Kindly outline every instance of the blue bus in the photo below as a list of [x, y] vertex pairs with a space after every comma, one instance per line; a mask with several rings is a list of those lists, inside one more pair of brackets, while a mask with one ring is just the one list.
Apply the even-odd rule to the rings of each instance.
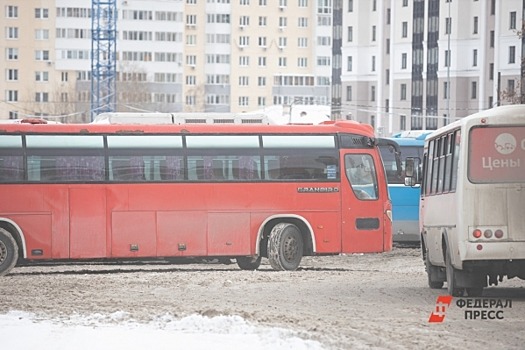
[[390, 146], [380, 146], [382, 156], [388, 182], [389, 194], [392, 202], [393, 212], [393, 241], [399, 243], [419, 243], [420, 239], [419, 224], [419, 214], [420, 184], [410, 187], [404, 185], [404, 160], [408, 157], [423, 160], [423, 149], [425, 137], [431, 132], [427, 131], [406, 131], [394, 135], [388, 139], [396, 142], [400, 147], [402, 168], [400, 172], [396, 165], [394, 148]]

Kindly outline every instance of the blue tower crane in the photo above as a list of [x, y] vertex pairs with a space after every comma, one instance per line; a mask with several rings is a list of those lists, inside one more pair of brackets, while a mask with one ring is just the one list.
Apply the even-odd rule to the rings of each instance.
[[115, 111], [116, 101], [116, 59], [117, 19], [118, 15], [116, 3], [116, 0], [92, 0], [92, 11], [91, 16], [92, 22], [91, 31], [92, 35], [91, 48], [91, 121], [97, 115], [101, 113]]

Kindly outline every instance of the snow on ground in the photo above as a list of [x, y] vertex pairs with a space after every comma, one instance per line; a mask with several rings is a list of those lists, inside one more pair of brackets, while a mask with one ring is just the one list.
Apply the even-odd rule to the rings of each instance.
[[201, 349], [228, 350], [241, 349], [260, 350], [298, 349], [311, 350], [324, 349], [319, 342], [300, 338], [296, 332], [280, 328], [273, 328], [254, 325], [237, 316], [219, 316], [211, 318], [198, 315], [193, 315], [178, 319], [168, 314], [158, 317], [148, 323], [140, 323], [133, 320], [127, 313], [121, 312], [108, 315], [96, 314], [87, 316], [77, 315], [52, 319], [44, 319], [34, 314], [20, 311], [11, 311], [0, 316], [0, 328], [1, 348], [14, 350], [34, 348], [58, 350], [90, 350], [119, 349], [134, 350], [153, 349], [157, 350], [172, 349]]

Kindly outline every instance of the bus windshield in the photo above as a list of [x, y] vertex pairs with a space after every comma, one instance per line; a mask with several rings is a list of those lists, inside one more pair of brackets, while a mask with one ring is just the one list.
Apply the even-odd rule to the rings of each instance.
[[423, 153], [423, 146], [406, 146], [400, 145], [402, 170], [401, 175], [398, 171], [395, 158], [395, 153], [393, 147], [384, 146], [380, 146], [381, 150], [381, 154], [386, 172], [387, 176], [387, 180], [389, 184], [404, 184], [404, 174], [405, 160], [407, 157], [411, 157], [415, 158], [422, 159]]
[[469, 180], [474, 183], [525, 183], [525, 126], [515, 126], [513, 127], [480, 127], [472, 128], [470, 132], [468, 171]]

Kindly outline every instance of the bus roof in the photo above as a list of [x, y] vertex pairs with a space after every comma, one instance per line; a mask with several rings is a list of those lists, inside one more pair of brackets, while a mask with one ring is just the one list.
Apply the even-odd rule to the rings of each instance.
[[367, 124], [363, 124], [353, 121], [331, 121], [316, 125], [262, 125], [214, 124], [212, 125], [200, 124], [167, 125], [155, 124], [79, 124], [6, 124], [0, 125], [0, 134], [13, 133], [70, 133], [74, 134], [79, 133], [83, 133], [87, 134], [92, 133], [126, 133], [130, 134], [175, 133], [216, 134], [224, 133], [237, 134], [251, 134], [255, 133], [266, 134], [276, 133], [291, 134], [348, 133], [356, 133], [368, 137], [375, 138], [373, 127]]

